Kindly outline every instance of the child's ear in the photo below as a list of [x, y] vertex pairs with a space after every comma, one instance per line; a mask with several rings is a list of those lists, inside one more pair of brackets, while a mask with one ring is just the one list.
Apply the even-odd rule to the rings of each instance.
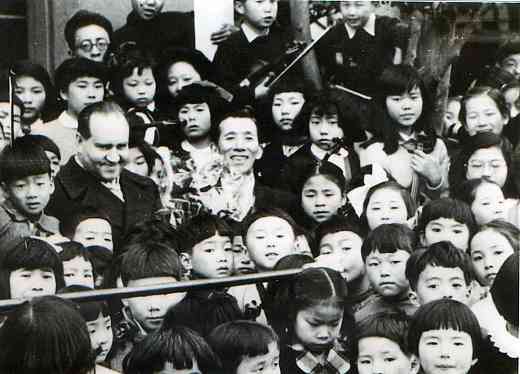
[[50, 183], [50, 192], [51, 196], [53, 194], [55, 190], [55, 186], [54, 181], [50, 174], [49, 173]]
[[234, 8], [237, 13], [241, 15], [244, 15], [245, 11], [243, 2], [244, 1], [236, 0], [234, 2]]
[[418, 296], [416, 292], [410, 289], [408, 297], [409, 297], [410, 302], [414, 304], [415, 305], [420, 306], [419, 300]]
[[184, 252], [183, 251], [180, 255], [180, 257], [181, 263], [185, 270], [187, 271], [191, 271], [193, 267], [192, 264], [191, 257], [188, 253]]
[[77, 131], [76, 132], [76, 136], [77, 144], [80, 145], [82, 144], [83, 140], [83, 138], [81, 134]]
[[418, 357], [414, 354], [413, 353], [410, 357], [410, 374], [417, 374], [419, 371], [420, 367], [420, 363]]
[[424, 232], [421, 232], [419, 236], [420, 244], [425, 247], [427, 246], [426, 243], [425, 235]]
[[63, 90], [60, 90], [59, 93], [60, 98], [65, 101], [68, 101], [68, 98], [69, 96], [67, 92]]

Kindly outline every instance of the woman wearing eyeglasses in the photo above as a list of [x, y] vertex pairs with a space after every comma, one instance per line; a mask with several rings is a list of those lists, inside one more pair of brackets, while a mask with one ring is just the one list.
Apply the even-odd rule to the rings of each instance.
[[112, 37], [113, 29], [111, 22], [101, 14], [84, 10], [79, 10], [67, 21], [64, 32], [67, 43], [70, 49], [70, 56], [82, 57], [99, 62], [105, 61], [110, 45]]

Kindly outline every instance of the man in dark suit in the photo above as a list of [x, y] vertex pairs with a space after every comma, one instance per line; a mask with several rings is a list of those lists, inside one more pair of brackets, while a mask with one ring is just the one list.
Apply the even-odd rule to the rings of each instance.
[[113, 102], [100, 102], [91, 105], [82, 110], [78, 118], [78, 152], [60, 171], [55, 179], [55, 191], [47, 207], [47, 212], [63, 221], [68, 220], [75, 211], [88, 207], [102, 209], [110, 219], [112, 227], [114, 246], [116, 253], [126, 232], [136, 223], [143, 221], [161, 208], [161, 204], [157, 187], [151, 179], [139, 176], [124, 169], [128, 156], [129, 125], [121, 108]]

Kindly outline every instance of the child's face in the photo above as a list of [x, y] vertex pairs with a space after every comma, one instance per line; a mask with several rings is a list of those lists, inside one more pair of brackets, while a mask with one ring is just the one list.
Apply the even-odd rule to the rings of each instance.
[[441, 241], [449, 241], [457, 248], [464, 251], [468, 248], [470, 232], [467, 225], [459, 222], [452, 218], [445, 218], [441, 217], [430, 221], [426, 226], [423, 239], [423, 245], [428, 246]]
[[491, 286], [500, 268], [504, 262], [514, 251], [509, 241], [503, 235], [492, 229], [487, 229], [477, 233], [473, 238], [471, 242], [471, 259], [477, 280], [482, 284], [487, 286]]
[[10, 199], [16, 208], [24, 215], [30, 218], [34, 218], [39, 217], [47, 205], [54, 190], [54, 184], [49, 174], [45, 173], [44, 174], [34, 175], [13, 181], [7, 184], [7, 191]]
[[140, 72], [138, 68], [134, 68], [132, 75], [123, 79], [123, 92], [126, 98], [134, 105], [139, 108], [146, 108], [149, 104], [153, 102], [156, 90], [156, 82], [151, 68], [147, 67]]
[[268, 352], [262, 355], [250, 357], [251, 356], [243, 356], [241, 361], [236, 371], [236, 374], [253, 374], [257, 373], [270, 374], [280, 374], [279, 359], [280, 353], [277, 342], [272, 341], [268, 346]]
[[53, 295], [56, 291], [56, 281], [54, 273], [51, 269], [35, 269], [31, 270], [23, 268], [12, 271], [9, 276], [10, 294], [11, 298], [27, 298], [36, 296]]
[[255, 160], [260, 158], [262, 154], [262, 150], [259, 143], [257, 126], [250, 118], [235, 118], [231, 117], [219, 123], [220, 131], [218, 142], [219, 151], [223, 154], [225, 163], [234, 171], [241, 174], [247, 174], [252, 172]]
[[298, 92], [281, 92], [274, 95], [272, 105], [272, 114], [274, 122], [281, 131], [289, 131], [293, 129], [293, 121], [300, 112], [305, 101], [302, 93]]
[[76, 56], [86, 58], [98, 62], [103, 62], [105, 55], [110, 43], [110, 38], [106, 29], [98, 25], [93, 24], [78, 28], [75, 34], [75, 47], [73, 52]]
[[418, 301], [421, 305], [425, 304], [431, 301], [447, 298], [453, 299], [461, 302], [467, 305], [469, 298], [469, 287], [466, 283], [462, 268], [456, 267], [450, 268], [446, 267], [427, 265], [420, 274], [418, 279], [416, 292]]
[[376, 373], [385, 374], [417, 374], [419, 366], [414, 356], [411, 357], [404, 354], [399, 345], [395, 342], [387, 338], [374, 336], [375, 337], [367, 337], [363, 338], [358, 341], [358, 351], [357, 366], [359, 374], [372, 374]]
[[370, 230], [372, 230], [381, 225], [393, 223], [406, 224], [408, 216], [406, 205], [400, 192], [393, 189], [383, 188], [375, 191], [371, 196], [367, 206], [365, 214]]
[[100, 218], [90, 218], [81, 222], [76, 228], [74, 235], [72, 239], [84, 245], [85, 247], [94, 245], [101, 246], [113, 251], [112, 230], [109, 222]]
[[45, 88], [41, 82], [30, 76], [21, 76], [16, 78], [15, 94], [20, 98], [24, 105], [23, 121], [30, 123], [38, 118], [45, 104], [46, 96]]
[[179, 91], [184, 87], [192, 83], [201, 81], [201, 76], [190, 63], [181, 61], [172, 64], [168, 70], [167, 79], [168, 77], [168, 90], [173, 97], [177, 96]]
[[235, 10], [244, 17], [244, 21], [248, 23], [252, 27], [258, 31], [269, 29], [276, 19], [278, 8], [278, 0], [237, 0], [235, 3]]
[[364, 27], [368, 21], [369, 17], [374, 11], [371, 1], [364, 0], [366, 1], [342, 1], [340, 4], [340, 11], [343, 17], [344, 22], [354, 29], [358, 29]]
[[[184, 297], [186, 293], [170, 293], [172, 294], [157, 295], [133, 298], [124, 300], [124, 304], [127, 305], [131, 312], [133, 317], [148, 333], [156, 330], [161, 326], [166, 311], [171, 307], [179, 303]], [[152, 286], [176, 282], [179, 281], [172, 276], [164, 276], [162, 277], [153, 277], [134, 280], [130, 280], [127, 285], [129, 287]]]
[[508, 167], [502, 152], [498, 147], [491, 147], [489, 148], [485, 148], [479, 149], [472, 154], [468, 160], [467, 164], [466, 177], [468, 179], [480, 178], [485, 177], [498, 184], [500, 187], [504, 187], [508, 174]]
[[520, 96], [520, 87], [516, 86], [506, 89], [503, 93], [504, 98], [509, 108], [509, 112], [510, 118], [515, 118], [519, 113], [519, 109], [517, 106], [517, 102]]
[[207, 103], [198, 103], [196, 104], [186, 104], [180, 108], [178, 115], [180, 121], [185, 121], [186, 123], [182, 128], [184, 134], [188, 140], [192, 140], [194, 141], [203, 139], [209, 136], [209, 132], [211, 127], [211, 115], [209, 107]]
[[239, 275], [240, 274], [249, 274], [255, 272], [255, 266], [249, 255], [247, 248], [243, 242], [243, 239], [241, 235], [237, 235], [233, 237], [233, 274]]
[[421, 366], [425, 374], [443, 374], [447, 373], [454, 374], [467, 374], [470, 369], [477, 360], [472, 358], [473, 354], [472, 338], [468, 333], [461, 331], [450, 329], [444, 329], [440, 330], [431, 330], [423, 332], [420, 338], [418, 348], [419, 358]]
[[200, 242], [193, 247], [190, 260], [193, 272], [200, 277], [207, 278], [221, 278], [231, 275], [233, 262], [233, 255], [231, 239], [227, 236], [221, 236], [217, 233], [211, 237]]
[[480, 96], [473, 97], [466, 101], [465, 105], [466, 109], [465, 124], [466, 129], [470, 136], [483, 132], [493, 132], [494, 134], [501, 135], [503, 130], [504, 125], [508, 122], [508, 116], [503, 116], [494, 100], [487, 95], [478, 95]]
[[302, 207], [306, 215], [311, 218], [316, 222], [320, 223], [329, 220], [333, 215], [337, 213], [338, 209], [345, 204], [346, 200], [338, 185], [322, 175], [317, 175], [308, 179], [302, 188], [301, 201]]
[[516, 79], [520, 79], [520, 54], [513, 54], [508, 56], [502, 61], [501, 66], [502, 69], [514, 75]]
[[343, 129], [339, 126], [339, 118], [337, 114], [327, 115], [320, 115], [312, 113], [309, 122], [309, 134], [311, 142], [325, 151], [329, 151], [337, 144], [335, 139], [342, 139], [344, 135]]
[[339, 231], [341, 232], [331, 233], [326, 235], [321, 239], [319, 251], [320, 251], [320, 256], [334, 258], [336, 263], [341, 264], [342, 271], [341, 272], [342, 276], [349, 282], [356, 280], [358, 280], [365, 275], [365, 268], [361, 254], [361, 248], [363, 241], [361, 237], [353, 232], [345, 231]]
[[[11, 107], [9, 102], [0, 102], [0, 124], [1, 128], [0, 133], [0, 150], [4, 148], [9, 143], [11, 139], [11, 134], [15, 138], [21, 137], [23, 134], [21, 126], [21, 110], [18, 105], [14, 105], [13, 110], [14, 135], [12, 134], [11, 127]], [[1, 137], [3, 132], [3, 138]]]
[[91, 321], [87, 321], [87, 328], [89, 333], [93, 351], [101, 350], [96, 357], [96, 363], [100, 363], [105, 360], [112, 346], [113, 340], [113, 336], [111, 324], [111, 316], [104, 316], [101, 312], [96, 320]]
[[408, 92], [398, 95], [391, 95], [386, 97], [386, 107], [390, 118], [403, 128], [409, 128], [414, 125], [421, 115], [423, 107], [423, 100], [420, 88], [416, 86]]
[[179, 369], [175, 368], [171, 362], [165, 362], [163, 369], [160, 371], [155, 371], [151, 374], [202, 374], [198, 366], [198, 365], [197, 361], [193, 358], [192, 359], [193, 363], [191, 368], [187, 369]]
[[505, 205], [505, 199], [502, 191], [500, 187], [493, 183], [484, 183], [479, 186], [475, 192], [475, 198], [471, 205], [471, 210], [474, 214], [476, 223], [480, 225], [495, 219], [507, 219], [507, 211]]
[[332, 344], [340, 337], [340, 332], [344, 311], [338, 305], [324, 302], [299, 311], [296, 315], [294, 330], [295, 338], [310, 351], [315, 352], [323, 352], [331, 348]]
[[51, 177], [53, 178], [57, 175], [59, 171], [61, 166], [59, 157], [54, 153], [49, 151], [45, 151], [45, 153], [48, 159], [49, 159], [51, 171]]
[[444, 116], [444, 123], [446, 128], [447, 128], [454, 124], [458, 124], [460, 123], [459, 119], [459, 115], [461, 107], [461, 105], [460, 101], [456, 100], [452, 100], [448, 102], [446, 110]]
[[265, 271], [272, 270], [278, 261], [282, 258], [290, 254], [294, 253], [295, 241], [295, 235], [291, 226], [288, 222], [281, 218], [272, 216], [257, 219], [248, 229], [246, 237], [246, 244], [251, 258], [259, 271]]
[[132, 7], [135, 13], [136, 12], [138, 16], [144, 20], [150, 20], [156, 17], [161, 11], [164, 5], [165, 0], [132, 0]]
[[398, 249], [393, 253], [381, 253], [377, 250], [370, 253], [366, 259], [366, 270], [370, 283], [377, 293], [384, 297], [391, 297], [404, 295], [408, 292], [409, 284], [405, 274], [406, 263], [411, 254], [403, 250]]
[[134, 148], [129, 148], [128, 157], [128, 162], [125, 166], [125, 170], [126, 169], [136, 174], [143, 176], [148, 176], [149, 172], [149, 168], [144, 156], [141, 150], [137, 147], [132, 147]]
[[104, 85], [102, 80], [96, 77], [89, 77], [87, 76], [78, 78], [70, 83], [66, 91], [61, 91], [60, 94], [63, 100], [67, 100], [68, 111], [77, 116], [81, 111], [83, 109], [88, 105], [102, 101], [104, 97]]
[[67, 261], [62, 261], [63, 266], [64, 270], [64, 278], [66, 286], [75, 285], [80, 285], [88, 287], [94, 289], [94, 281], [92, 263], [81, 256], [79, 256]]

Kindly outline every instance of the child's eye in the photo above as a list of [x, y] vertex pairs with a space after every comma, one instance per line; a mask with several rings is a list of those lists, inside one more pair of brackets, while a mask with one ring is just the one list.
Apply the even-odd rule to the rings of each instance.
[[481, 256], [474, 256], [472, 259], [474, 262], [480, 261], [484, 258]]
[[384, 361], [388, 362], [392, 362], [396, 360], [394, 357], [388, 357], [384, 359], [386, 360]]
[[433, 228], [430, 230], [436, 233], [442, 232], [441, 231], [441, 229], [439, 228]]
[[463, 232], [463, 230], [453, 230], [453, 233], [458, 234], [462, 234]]
[[257, 235], [255, 238], [259, 240], [261, 240], [265, 238], [265, 236], [263, 235]]
[[392, 259], [391, 264], [397, 265], [395, 264], [399, 264], [403, 261], [397, 260], [393, 260]]
[[378, 211], [382, 209], [378, 207], [377, 207], [372, 207], [371, 210], [374, 211]]
[[277, 234], [279, 235], [276, 235], [276, 237], [282, 239], [280, 238], [285, 238], [285, 235], [281, 234]]
[[428, 341], [427, 340], [426, 345], [431, 346], [436, 346], [437, 344], [437, 342], [435, 341]]
[[67, 277], [72, 277], [75, 275], [72, 273], [64, 273], [64, 277], [69, 278]]
[[358, 362], [358, 366], [359, 364], [364, 365], [368, 365], [370, 364], [370, 360], [366, 359], [362, 359], [364, 360], [359, 360]]
[[432, 289], [436, 289], [437, 287], [437, 285], [435, 284], [431, 284], [427, 286], [427, 288]]
[[96, 330], [94, 329], [89, 329], [89, 334], [92, 335], [96, 333]]
[[210, 253], [214, 252], [214, 248], [205, 248], [204, 251], [206, 253]]
[[85, 273], [84, 276], [84, 278], [92, 278], [93, 276], [93, 274], [91, 273]]
[[456, 289], [459, 289], [463, 287], [464, 286], [460, 283], [456, 283], [452, 284], [452, 287]]
[[499, 256], [503, 254], [503, 251], [502, 251], [496, 250], [498, 251], [494, 251], [493, 254], [497, 256]]
[[42, 277], [44, 279], [52, 279], [55, 277], [51, 274], [43, 274]]
[[351, 249], [351, 247], [343, 247], [342, 250], [345, 251], [350, 251]]

